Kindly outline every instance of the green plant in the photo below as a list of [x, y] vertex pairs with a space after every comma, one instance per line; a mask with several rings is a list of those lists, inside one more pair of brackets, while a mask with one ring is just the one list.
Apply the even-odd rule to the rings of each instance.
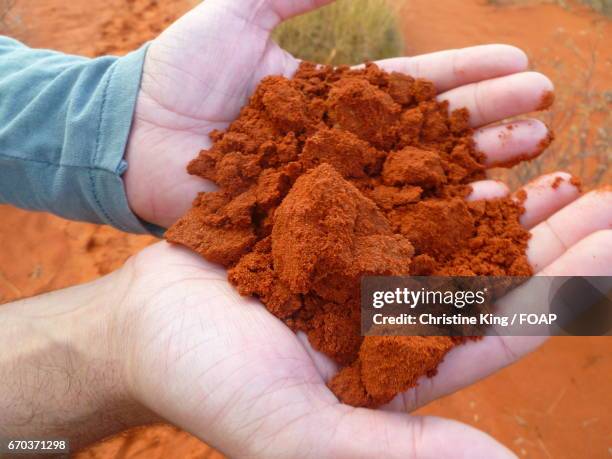
[[280, 45], [298, 57], [303, 59], [326, 64], [338, 65], [343, 64], [354, 64], [369, 60], [373, 60], [400, 55], [403, 50], [403, 38], [397, 20], [397, 12], [401, 2], [397, 1], [392, 2], [384, 0], [340, 0], [316, 11], [290, 20], [278, 27], [274, 32], [273, 37]]

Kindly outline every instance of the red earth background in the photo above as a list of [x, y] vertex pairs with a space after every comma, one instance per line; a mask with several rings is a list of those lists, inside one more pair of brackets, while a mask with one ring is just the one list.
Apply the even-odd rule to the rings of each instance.
[[[535, 174], [563, 168], [584, 178], [587, 188], [611, 182], [609, 137], [612, 96], [608, 80], [611, 73], [612, 43], [611, 20], [582, 5], [570, 2], [457, 0], [409, 0], [400, 12], [407, 55], [493, 42], [507, 43], [519, 46], [529, 53], [532, 67], [549, 75], [556, 84], [557, 102], [549, 113], [542, 115], [557, 133], [557, 140], [542, 158], [514, 173], [498, 172], [514, 185]], [[464, 390], [430, 404], [418, 413], [441, 415], [469, 423], [496, 437], [523, 458], [612, 458], [612, 341], [608, 338], [554, 338], [537, 351], [511, 367]], [[107, 227], [67, 221], [47, 214], [26, 212], [7, 206], [0, 206], [0, 303], [85, 282], [118, 268], [128, 256], [154, 241], [151, 237], [127, 235]], [[19, 0], [10, 18], [9, 33], [33, 47], [43, 47], [89, 56], [126, 53], [152, 38], [196, 3], [192, 0]], [[167, 425], [130, 430], [77, 453], [76, 458], [217, 458], [221, 454], [187, 434]]]

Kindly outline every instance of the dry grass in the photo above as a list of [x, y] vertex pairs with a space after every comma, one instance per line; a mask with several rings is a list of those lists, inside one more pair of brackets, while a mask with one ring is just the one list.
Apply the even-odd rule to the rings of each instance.
[[[537, 3], [555, 3], [566, 9], [570, 9], [572, 3], [567, 0], [487, 0], [487, 3], [498, 6], [511, 5], [527, 5]], [[579, 0], [580, 3], [587, 5], [596, 11], [607, 16], [612, 16], [612, 0]]]
[[330, 5], [308, 14], [294, 18], [278, 27], [274, 32], [273, 37], [281, 46], [300, 58], [320, 63], [336, 65], [345, 64], [354, 64], [369, 60], [373, 60], [400, 55], [403, 50], [403, 37], [397, 20], [398, 10], [403, 2], [383, 0], [339, 0]]
[[[612, 0], [580, 0], [580, 2], [589, 6], [595, 10], [607, 16], [612, 16]], [[558, 0], [556, 1], [564, 7], [568, 6], [566, 0]]]

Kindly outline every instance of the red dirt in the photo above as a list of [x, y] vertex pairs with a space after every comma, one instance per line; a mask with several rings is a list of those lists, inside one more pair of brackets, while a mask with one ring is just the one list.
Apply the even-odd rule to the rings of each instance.
[[[455, 394], [433, 403], [418, 412], [451, 417], [483, 429], [510, 447], [521, 457], [541, 458], [560, 457], [607, 457], [609, 453], [609, 427], [612, 423], [612, 394], [609, 390], [609, 376], [612, 370], [612, 355], [608, 338], [554, 338], [539, 350], [512, 367]], [[542, 158], [548, 172], [564, 156], [572, 158], [580, 150], [569, 131], [577, 116], [557, 107], [571, 107], [575, 100], [584, 100], [582, 90], [602, 91], [607, 89], [612, 56], [611, 23], [588, 9], [571, 4], [571, 11], [554, 4], [517, 1], [515, 5], [495, 6], [480, 0], [453, 1], [411, 0], [403, 10], [407, 53], [412, 54], [489, 42], [503, 42], [518, 45], [527, 51], [535, 68], [553, 76], [557, 98], [549, 121], [559, 137]], [[125, 235], [111, 229], [87, 224], [69, 222], [44, 214], [29, 213], [0, 205], [0, 301], [7, 301], [87, 281], [118, 267], [129, 254], [152, 242], [152, 238]], [[162, 3], [154, 0], [71, 0], [19, 0], [12, 34], [32, 46], [53, 48], [91, 56], [107, 50], [123, 52], [152, 37], [154, 33], [196, 2], [189, 0], [166, 1]], [[130, 431], [79, 453], [77, 458], [160, 458], [221, 457], [190, 436], [170, 427], [153, 427]], [[572, 159], [567, 169], [577, 175], [594, 166]], [[594, 130], [606, 123], [606, 113], [593, 113], [591, 125]], [[612, 168], [604, 171], [602, 183], [611, 182]]]
[[499, 275], [528, 276], [532, 274], [525, 255], [529, 234], [518, 222], [523, 209], [510, 198], [465, 202], [472, 182], [485, 177], [481, 154], [476, 151], [466, 108], [448, 112], [448, 102], [437, 102], [432, 82], [396, 73], [386, 73], [372, 63], [359, 70], [322, 68], [303, 62], [292, 79], [269, 75], [260, 84], [236, 120], [224, 131], [210, 134], [214, 144], [188, 163], [188, 172], [218, 184], [218, 191], [200, 193], [187, 213], [164, 234], [167, 240], [189, 247], [208, 260], [227, 266], [229, 279], [241, 294], [258, 297], [270, 311], [294, 330], [306, 332], [313, 347], [336, 361], [341, 368], [328, 385], [341, 401], [357, 406], [375, 407], [390, 402], [395, 395], [415, 386], [419, 377], [435, 374], [436, 366], [458, 341], [448, 337], [362, 337], [360, 333], [359, 282], [363, 275]]
[[546, 91], [542, 96], [539, 104], [537, 108], [538, 112], [539, 111], [545, 110], [551, 107], [554, 102], [555, 96], [554, 97], [554, 92], [550, 91]]

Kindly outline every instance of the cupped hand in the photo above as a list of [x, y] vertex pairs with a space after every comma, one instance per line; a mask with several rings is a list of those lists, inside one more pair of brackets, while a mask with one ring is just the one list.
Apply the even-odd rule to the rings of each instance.
[[[172, 25], [151, 43], [146, 56], [141, 85], [126, 154], [128, 166], [124, 179], [129, 203], [133, 211], [144, 220], [167, 228], [187, 211], [197, 192], [213, 189], [213, 185], [186, 172], [187, 163], [202, 149], [211, 146], [207, 135], [214, 129], [223, 129], [232, 121], [262, 78], [270, 74], [293, 75], [300, 62], [270, 40], [270, 32], [280, 21], [330, 2], [327, 0], [206, 0]], [[451, 108], [467, 107], [471, 114], [470, 123], [477, 129], [475, 139], [478, 149], [486, 154], [489, 167], [537, 155], [548, 138], [548, 130], [541, 121], [530, 119], [515, 123], [511, 132], [502, 125], [488, 126], [505, 118], [541, 109], [553, 88], [552, 83], [542, 74], [527, 71], [527, 56], [520, 50], [508, 45], [485, 45], [412, 57], [388, 59], [377, 63], [387, 71], [399, 71], [434, 81], [441, 100], [448, 100]], [[490, 182], [478, 185], [480, 189], [504, 191], [502, 186]]]
[[[127, 285], [127, 292], [113, 319], [121, 331], [123, 372], [130, 392], [139, 402], [168, 421], [185, 429], [231, 457], [271, 458], [416, 457], [422, 458], [455, 457], [512, 457], [512, 453], [486, 434], [464, 424], [446, 419], [411, 415], [411, 411], [435, 399], [469, 385], [511, 363], [543, 342], [543, 337], [506, 337], [492, 336], [454, 348], [441, 364], [435, 378], [421, 378], [417, 387], [397, 396], [389, 405], [377, 410], [351, 407], [340, 403], [325, 384], [338, 369], [328, 358], [312, 349], [304, 335], [296, 335], [255, 299], [241, 297], [227, 281], [225, 271], [184, 248], [161, 242], [133, 257], [119, 273], [118, 285]], [[564, 172], [540, 177], [522, 190], [527, 194], [522, 224], [532, 232], [527, 256], [537, 275], [610, 275], [612, 255], [612, 191], [595, 191], [582, 196]], [[486, 186], [480, 189], [484, 199], [500, 192]], [[557, 177], [562, 179], [556, 188], [551, 187]]]
[[[128, 289], [115, 318], [123, 344], [126, 381], [134, 397], [163, 418], [187, 430], [232, 457], [326, 458], [358, 457], [511, 457], [511, 452], [484, 433], [460, 423], [439, 418], [409, 415], [410, 411], [434, 399], [468, 385], [506, 365], [540, 344], [544, 338], [491, 337], [453, 349], [439, 368], [438, 376], [421, 380], [418, 385], [378, 411], [342, 405], [325, 385], [336, 369], [332, 362], [312, 349], [303, 335], [295, 335], [254, 299], [241, 298], [227, 282], [225, 271], [182, 248], [159, 243], [134, 256], [119, 273]], [[125, 179], [129, 202], [136, 214], [147, 221], [167, 227], [187, 210], [196, 193], [213, 186], [186, 173], [186, 165], [202, 148], [209, 147], [208, 132], [228, 126], [259, 81], [268, 74], [292, 75], [300, 62], [270, 41], [270, 30], [282, 20], [327, 2], [311, 0], [206, 0], [152, 42], [146, 61], [127, 153], [129, 167]], [[476, 142], [491, 167], [537, 154], [549, 131], [542, 122], [530, 119], [513, 123], [513, 130], [492, 123], [539, 109], [553, 85], [541, 74], [526, 71], [527, 59], [521, 50], [505, 45], [489, 45], [378, 62], [381, 67], [432, 80], [451, 108], [468, 107]], [[563, 172], [543, 177], [528, 186], [523, 223], [532, 233], [528, 255], [535, 272], [548, 275], [605, 274], [612, 261], [612, 192], [593, 192], [581, 197]], [[497, 181], [475, 182], [471, 199], [483, 199], [507, 195], [508, 189]], [[551, 186], [557, 175], [564, 179], [555, 189]]]

